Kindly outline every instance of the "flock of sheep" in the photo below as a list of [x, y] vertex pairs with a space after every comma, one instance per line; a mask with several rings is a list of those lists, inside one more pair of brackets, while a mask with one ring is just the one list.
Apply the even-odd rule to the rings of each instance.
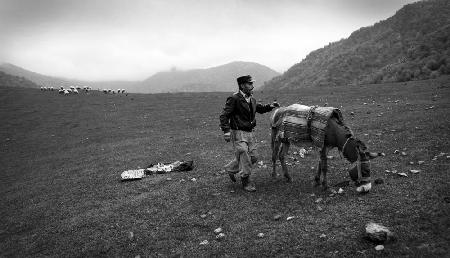
[[116, 94], [125, 93], [125, 89], [117, 89], [117, 92], [116, 90], [108, 89], [103, 89], [103, 91], [102, 89], [103, 93], [107, 94], [109, 93]]
[[[58, 93], [62, 95], [79, 94], [80, 92], [81, 91], [85, 91], [83, 92], [87, 93], [92, 90], [92, 88], [88, 86], [82, 86], [84, 87], [78, 86], [70, 86], [69, 88], [65, 88], [62, 85], [58, 91]], [[125, 93], [125, 89], [119, 89], [115, 90], [109, 89], [103, 89], [102, 92], [106, 94], [110, 93], [113, 94], [117, 94], [121, 93], [123, 94]], [[55, 91], [54, 87], [46, 87], [44, 86], [39, 88], [42, 91]]]

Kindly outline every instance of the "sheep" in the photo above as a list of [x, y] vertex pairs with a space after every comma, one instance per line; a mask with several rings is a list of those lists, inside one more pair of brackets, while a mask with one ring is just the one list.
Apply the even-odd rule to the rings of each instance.
[[70, 91], [66, 89], [64, 91], [64, 96], [68, 96], [70, 93]]

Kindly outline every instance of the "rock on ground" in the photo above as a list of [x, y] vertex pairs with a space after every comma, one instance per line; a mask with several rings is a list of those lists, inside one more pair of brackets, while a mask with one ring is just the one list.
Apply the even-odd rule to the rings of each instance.
[[382, 225], [374, 223], [375, 222], [371, 222], [367, 224], [365, 229], [366, 231], [366, 238], [373, 242], [378, 243], [386, 243], [395, 240], [395, 237], [393, 233], [386, 227]]

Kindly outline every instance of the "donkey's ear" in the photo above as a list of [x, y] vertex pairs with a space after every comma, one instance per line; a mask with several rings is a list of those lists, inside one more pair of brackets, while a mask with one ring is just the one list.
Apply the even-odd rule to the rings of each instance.
[[379, 157], [379, 156], [383, 156], [384, 158], [385, 154], [383, 153], [367, 152], [365, 153], [368, 158], [369, 156], [369, 159], [373, 159]]

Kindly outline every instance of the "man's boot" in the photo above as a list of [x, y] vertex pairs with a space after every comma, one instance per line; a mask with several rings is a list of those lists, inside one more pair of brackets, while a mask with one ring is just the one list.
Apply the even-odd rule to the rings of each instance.
[[241, 181], [244, 189], [245, 191], [252, 192], [256, 191], [256, 189], [252, 182], [250, 182], [249, 177], [249, 176], [245, 176], [247, 177], [241, 177]]

